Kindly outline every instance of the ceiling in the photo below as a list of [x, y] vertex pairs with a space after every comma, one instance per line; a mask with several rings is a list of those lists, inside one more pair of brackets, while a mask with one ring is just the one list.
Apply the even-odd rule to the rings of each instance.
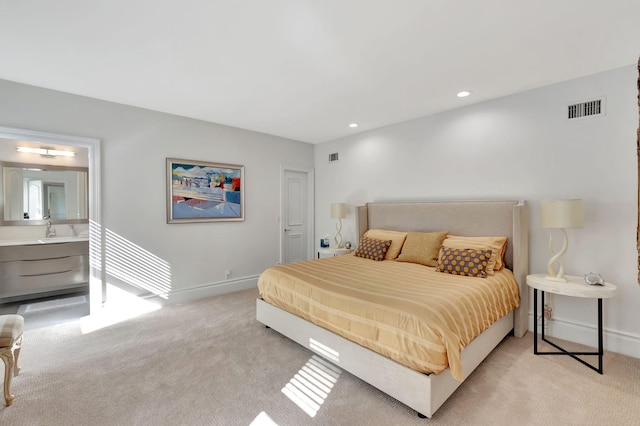
[[[317, 143], [458, 107], [636, 63], [640, 54], [640, 0], [613, 0], [603, 1], [561, 0], [516, 1], [512, 0], [171, 0], [32, 0], [28, 1], [0, 0], [0, 79], [13, 81], [228, 125], [307, 142]], [[456, 93], [466, 88], [474, 93], [466, 98], [456, 98]], [[355, 130], [347, 126], [352, 121], [360, 124]]]

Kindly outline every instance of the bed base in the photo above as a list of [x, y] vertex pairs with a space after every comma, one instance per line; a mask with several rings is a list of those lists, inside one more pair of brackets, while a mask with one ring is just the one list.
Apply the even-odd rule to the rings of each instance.
[[[415, 410], [419, 415], [431, 418], [436, 411], [462, 383], [453, 378], [449, 369], [437, 375], [433, 374], [429, 375], [417, 372], [301, 318], [289, 313], [258, 298], [257, 303], [257, 320], [310, 350]], [[462, 352], [463, 377], [465, 380], [482, 361], [513, 329], [513, 312], [498, 321], [467, 345]]]

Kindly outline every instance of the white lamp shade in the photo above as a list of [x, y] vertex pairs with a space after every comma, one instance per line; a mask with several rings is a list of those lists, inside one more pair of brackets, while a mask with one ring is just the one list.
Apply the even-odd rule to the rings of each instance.
[[331, 218], [346, 218], [346, 204], [344, 203], [335, 203], [331, 204]]
[[579, 228], [583, 227], [583, 201], [580, 199], [573, 199], [569, 200], [563, 200], [541, 201], [541, 226], [544, 228]]

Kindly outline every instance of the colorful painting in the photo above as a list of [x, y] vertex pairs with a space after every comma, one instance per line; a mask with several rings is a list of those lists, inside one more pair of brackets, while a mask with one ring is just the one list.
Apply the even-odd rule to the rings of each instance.
[[167, 223], [220, 221], [244, 221], [244, 166], [167, 158]]

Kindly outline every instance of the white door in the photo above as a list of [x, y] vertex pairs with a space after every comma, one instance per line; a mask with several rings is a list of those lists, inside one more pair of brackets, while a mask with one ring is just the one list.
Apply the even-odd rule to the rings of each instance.
[[64, 186], [60, 185], [47, 185], [48, 206], [49, 214], [50, 218], [54, 220], [61, 220], [67, 218], [66, 209], [66, 205], [65, 190]]
[[308, 177], [306, 172], [295, 171], [291, 170], [285, 170], [284, 175], [282, 216], [282, 262], [287, 263], [308, 260], [309, 256], [309, 245], [310, 223], [309, 216], [310, 209], [309, 205], [308, 182]]
[[28, 211], [30, 219], [35, 219], [42, 220], [44, 216], [43, 195], [43, 182], [40, 180], [28, 180]]

